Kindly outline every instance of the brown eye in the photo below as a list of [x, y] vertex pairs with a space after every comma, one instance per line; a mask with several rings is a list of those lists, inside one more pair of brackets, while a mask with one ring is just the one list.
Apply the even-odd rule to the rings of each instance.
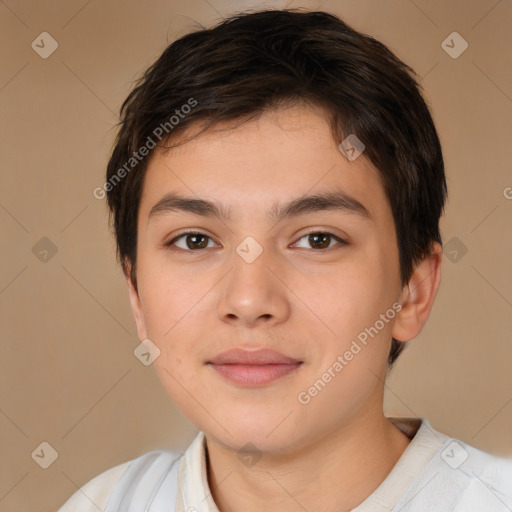
[[[203, 249], [208, 247], [208, 240], [212, 240], [208, 236], [201, 233], [185, 233], [177, 237], [172, 240], [166, 245], [171, 246], [175, 245], [180, 249], [187, 251], [188, 250], [197, 250]], [[181, 239], [184, 239], [184, 245], [178, 245], [177, 242], [180, 241], [181, 243]]]
[[[338, 245], [345, 245], [346, 243], [340, 238], [331, 233], [325, 232], [312, 232], [314, 233], [307, 234], [300, 238], [299, 241], [307, 238], [307, 243], [314, 249], [319, 250], [326, 249], [332, 247], [331, 243], [334, 239], [339, 242]], [[304, 248], [309, 248], [308, 246]]]
[[318, 233], [317, 234], [313, 234], [309, 235], [309, 243], [313, 246], [311, 247], [323, 249], [329, 247], [331, 238], [330, 234]]

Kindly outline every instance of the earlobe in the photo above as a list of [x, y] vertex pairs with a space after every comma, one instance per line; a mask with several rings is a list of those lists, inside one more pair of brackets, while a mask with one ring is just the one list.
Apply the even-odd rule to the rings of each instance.
[[400, 300], [402, 308], [398, 315], [393, 330], [392, 337], [400, 341], [409, 341], [416, 337], [422, 329], [428, 318], [434, 302], [441, 279], [442, 247], [438, 242], [433, 243], [431, 253], [415, 266], [413, 273], [407, 285], [403, 288]]
[[147, 333], [146, 325], [142, 305], [138, 292], [135, 288], [130, 276], [131, 275], [130, 268], [131, 268], [128, 263], [123, 270], [124, 275], [128, 290], [131, 307], [134, 318], [136, 325], [138, 336], [141, 341], [148, 338]]

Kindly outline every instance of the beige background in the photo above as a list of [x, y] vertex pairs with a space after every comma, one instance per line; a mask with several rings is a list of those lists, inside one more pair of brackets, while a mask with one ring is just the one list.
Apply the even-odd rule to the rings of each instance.
[[[130, 90], [131, 83], [163, 50], [170, 41], [194, 27], [194, 20], [208, 26], [234, 11], [265, 4], [255, 1], [209, 0], [165, 1], [74, 0], [45, 2], [0, 0], [0, 33], [3, 63], [0, 73], [2, 187], [0, 191], [0, 218], [2, 233], [0, 304], [2, 326], [0, 388], [0, 511], [54, 511], [81, 485], [100, 472], [154, 448], [184, 449], [197, 433], [194, 427], [179, 413], [162, 390], [151, 367], [145, 367], [132, 355], [138, 341], [121, 272], [115, 261], [113, 240], [107, 228], [106, 203], [93, 197], [92, 190], [102, 184], [120, 104]], [[512, 127], [511, 2], [506, 0], [454, 1], [294, 1], [288, 5], [323, 9], [337, 14], [356, 28], [381, 40], [420, 74], [443, 143], [450, 197], [441, 228], [445, 244], [455, 236], [468, 250], [456, 263], [445, 252], [442, 285], [428, 325], [402, 356], [387, 383], [386, 410], [387, 415], [427, 417], [436, 429], [493, 453], [512, 455], [512, 240], [511, 236], [512, 188], [510, 137]], [[44, 60], [30, 47], [33, 40], [46, 30], [60, 45], [50, 57]], [[45, 440], [58, 452], [58, 459], [47, 469], [40, 468], [30, 455]], [[470, 44], [467, 50], [455, 60], [440, 45], [455, 30]], [[56, 254], [40, 262], [32, 248], [45, 236], [58, 248]], [[275, 1], [266, 4], [284, 8], [286, 2]]]

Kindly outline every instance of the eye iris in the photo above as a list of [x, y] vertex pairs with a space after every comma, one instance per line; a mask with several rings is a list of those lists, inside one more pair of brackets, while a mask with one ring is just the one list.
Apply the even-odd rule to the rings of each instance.
[[[309, 242], [313, 247], [322, 248], [328, 247], [330, 242], [330, 234], [320, 233], [309, 234]], [[322, 239], [323, 241], [318, 242], [318, 239]], [[327, 243], [324, 242], [327, 240]]]
[[[198, 249], [205, 248], [207, 245], [207, 238], [205, 235], [197, 234], [190, 234], [186, 236], [186, 243], [188, 248], [191, 249]], [[203, 243], [197, 244], [196, 243], [196, 242], [189, 243], [192, 238], [196, 241], [201, 238], [203, 239]]]

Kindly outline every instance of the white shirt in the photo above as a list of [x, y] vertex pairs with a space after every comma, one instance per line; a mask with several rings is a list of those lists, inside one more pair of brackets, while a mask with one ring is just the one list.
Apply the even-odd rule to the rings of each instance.
[[[351, 512], [443, 512], [512, 512], [512, 460], [494, 456], [434, 430], [425, 418], [389, 418], [400, 430], [412, 440], [389, 474], [376, 490]], [[185, 452], [178, 465], [178, 489], [174, 512], [219, 512], [208, 487], [205, 451], [205, 435], [200, 432]], [[85, 484], [57, 512], [105, 512], [110, 494], [132, 461], [128, 461], [104, 472]]]

